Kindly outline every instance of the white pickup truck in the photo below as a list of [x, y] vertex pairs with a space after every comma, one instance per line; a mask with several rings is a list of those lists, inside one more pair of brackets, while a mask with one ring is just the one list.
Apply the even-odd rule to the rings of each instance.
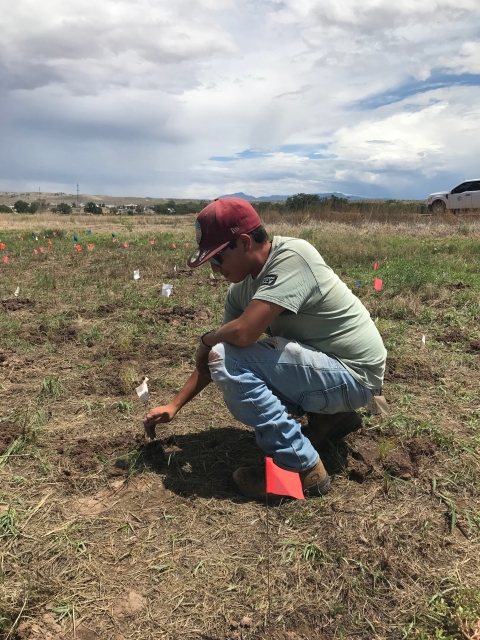
[[441, 214], [450, 211], [480, 209], [480, 178], [464, 181], [450, 191], [438, 192], [430, 195], [427, 202], [429, 211], [435, 214]]

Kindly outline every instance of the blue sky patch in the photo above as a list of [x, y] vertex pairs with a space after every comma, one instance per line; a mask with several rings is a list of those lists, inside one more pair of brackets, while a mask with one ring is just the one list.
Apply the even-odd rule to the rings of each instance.
[[438, 69], [433, 71], [429, 78], [424, 81], [420, 81], [411, 79], [403, 84], [388, 90], [368, 97], [353, 103], [354, 108], [361, 110], [371, 110], [401, 101], [412, 96], [441, 88], [453, 86], [480, 86], [480, 74], [449, 74], [442, 70]]

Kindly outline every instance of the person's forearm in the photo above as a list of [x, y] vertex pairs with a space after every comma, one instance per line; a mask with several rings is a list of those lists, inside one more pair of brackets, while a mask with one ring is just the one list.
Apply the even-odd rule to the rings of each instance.
[[170, 403], [174, 407], [176, 412], [177, 412], [186, 404], [196, 396], [204, 389], [206, 388], [211, 381], [211, 378], [201, 374], [196, 368], [181, 389]]
[[203, 339], [205, 345], [212, 347], [221, 342], [225, 342], [237, 346], [242, 346], [240, 347], [248, 346], [254, 342], [245, 332], [240, 325], [237, 320], [233, 320], [217, 329], [206, 334]]

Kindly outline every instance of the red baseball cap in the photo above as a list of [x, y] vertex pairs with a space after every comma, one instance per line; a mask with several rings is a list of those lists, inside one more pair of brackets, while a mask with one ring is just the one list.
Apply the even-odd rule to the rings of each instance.
[[218, 198], [205, 207], [198, 215], [195, 225], [198, 248], [187, 260], [187, 266], [194, 268], [200, 266], [216, 253], [228, 245], [230, 241], [238, 237], [242, 234], [249, 233], [263, 224], [254, 208], [245, 200], [238, 198]]

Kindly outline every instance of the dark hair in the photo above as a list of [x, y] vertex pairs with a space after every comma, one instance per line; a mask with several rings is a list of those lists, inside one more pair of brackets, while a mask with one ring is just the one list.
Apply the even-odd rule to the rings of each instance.
[[[247, 234], [258, 244], [264, 244], [268, 239], [268, 235], [266, 229], [262, 226], [260, 226], [255, 229]], [[236, 243], [237, 239], [233, 239], [230, 243], [229, 247], [233, 249], [237, 247]]]

